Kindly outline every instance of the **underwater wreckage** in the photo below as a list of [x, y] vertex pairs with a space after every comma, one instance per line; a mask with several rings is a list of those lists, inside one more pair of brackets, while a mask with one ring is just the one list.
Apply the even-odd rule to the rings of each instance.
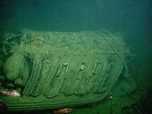
[[[115, 84], [120, 76], [127, 80], [132, 78], [129, 69], [130, 59], [132, 56], [130, 52], [122, 38], [114, 35], [109, 32], [105, 30], [93, 31], [71, 32], [46, 32], [40, 31], [22, 30], [21, 32], [14, 34], [5, 35], [5, 39], [3, 43], [3, 51], [9, 57], [6, 61], [4, 66], [4, 70], [6, 75], [2, 81], [5, 80], [5, 84], [2, 82], [1, 93], [2, 93], [1, 98], [5, 103], [10, 111], [18, 111], [41, 110], [45, 110], [64, 107], [72, 107], [79, 106], [87, 104], [92, 104], [100, 102], [104, 99], [108, 97], [112, 90]], [[15, 91], [18, 93], [17, 96], [11, 93]]]

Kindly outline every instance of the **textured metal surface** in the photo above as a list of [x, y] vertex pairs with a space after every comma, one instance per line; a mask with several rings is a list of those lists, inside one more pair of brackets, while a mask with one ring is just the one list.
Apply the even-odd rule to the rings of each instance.
[[[127, 63], [125, 62], [128, 52], [129, 52], [121, 38], [113, 36], [109, 32], [105, 31], [64, 32], [39, 32], [23, 31], [21, 36], [19, 40], [20, 42], [17, 49], [15, 50], [5, 63], [5, 67], [8, 80], [14, 81], [16, 90], [20, 89], [21, 97], [17, 98], [5, 97], [2, 99], [7, 103], [9, 110], [28, 110], [47, 109], [63, 107], [72, 106], [76, 106], [90, 103], [94, 103], [99, 101], [106, 97], [110, 92], [112, 88], [124, 68], [124, 73], [128, 74]], [[10, 39], [4, 41], [8, 43]], [[5, 46], [3, 50], [7, 50]], [[19, 64], [17, 60], [21, 60]], [[21, 69], [27, 69], [24, 71]], [[12, 69], [16, 69], [15, 71]]]

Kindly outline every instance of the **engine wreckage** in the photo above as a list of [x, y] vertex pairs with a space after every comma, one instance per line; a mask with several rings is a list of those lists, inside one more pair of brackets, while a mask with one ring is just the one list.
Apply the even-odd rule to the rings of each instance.
[[10, 35], [5, 35], [5, 40], [3, 43], [3, 51], [8, 57], [5, 63], [4, 69], [6, 74], [4, 87], [2, 85], [2, 91], [10, 91], [14, 90], [19, 93], [19, 97], [14, 97], [3, 95], [2, 98], [6, 104], [9, 110], [13, 111], [20, 110], [44, 110], [63, 107], [71, 107], [83, 105], [87, 104], [91, 104], [99, 102], [108, 96], [119, 77], [122, 76], [125, 78], [131, 77], [129, 70], [129, 62], [131, 57], [130, 50], [126, 46], [122, 38], [116, 36], [105, 30], [93, 31], [71, 32], [48, 32], [38, 31], [24, 30], [16, 34]]

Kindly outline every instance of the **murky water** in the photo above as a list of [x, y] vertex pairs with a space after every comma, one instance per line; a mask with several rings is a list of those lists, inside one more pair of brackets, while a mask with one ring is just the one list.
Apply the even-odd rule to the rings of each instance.
[[[11, 42], [18, 42], [10, 46], [21, 44], [21, 40], [17, 41], [20, 37], [12, 35], [20, 34], [20, 30], [27, 29], [35, 31], [52, 32], [70, 32], [93, 31], [97, 31], [103, 29], [110, 31], [113, 35], [118, 36], [123, 39], [127, 46], [130, 50], [132, 54], [132, 61], [129, 65], [130, 72], [135, 82], [130, 81], [132, 87], [137, 86], [138, 90], [132, 90], [131, 93], [125, 90], [128, 86], [125, 81], [124, 82], [125, 78], [121, 74], [108, 96], [98, 103], [93, 104], [93, 106], [80, 106], [74, 107], [73, 111], [68, 113], [75, 114], [116, 114], [120, 113], [125, 114], [129, 113], [133, 114], [146, 112], [152, 112], [147, 105], [152, 105], [149, 101], [151, 100], [152, 84], [152, 76], [151, 72], [152, 64], [152, 38], [151, 40], [152, 32], [152, 4], [151, 0], [129, 0], [125, 1], [121, 0], [57, 0], [1, 0], [0, 3], [0, 64], [0, 79], [1, 89], [12, 90], [16, 82], [11, 82], [14, 80], [10, 80], [7, 82], [6, 73], [3, 67], [5, 62], [11, 55], [6, 55], [5, 51], [3, 47], [6, 39]], [[55, 49], [60, 51], [61, 54], [65, 52], [62, 46], [63, 41], [62, 38], [56, 41], [49, 41], [52, 43], [58, 43]], [[43, 37], [39, 43], [35, 43], [33, 48], [37, 48], [42, 41]], [[51, 110], [42, 111], [42, 113], [49, 113], [53, 112], [51, 107]], [[85, 62], [82, 62], [80, 67], [85, 68]], [[64, 45], [67, 49], [71, 49], [70, 45]], [[27, 37], [26, 42], [34, 42], [34, 40], [29, 41]], [[3, 101], [3, 96], [7, 97], [1, 93], [1, 98]], [[22, 92], [23, 87], [18, 90]], [[8, 83], [12, 83], [12, 85], [6, 85]], [[48, 38], [45, 36], [44, 41]], [[125, 102], [127, 105], [122, 106]], [[29, 39], [34, 38], [29, 36]], [[16, 37], [12, 40], [9, 40], [14, 37]], [[86, 44], [84, 40], [83, 45]], [[80, 45], [82, 42], [76, 44]], [[5, 87], [11, 87], [9, 88], [3, 88]], [[22, 41], [24, 41], [23, 38], [22, 36]], [[74, 39], [74, 36], [71, 37]], [[129, 108], [124, 107], [128, 106]], [[69, 56], [69, 60], [71, 59]]]

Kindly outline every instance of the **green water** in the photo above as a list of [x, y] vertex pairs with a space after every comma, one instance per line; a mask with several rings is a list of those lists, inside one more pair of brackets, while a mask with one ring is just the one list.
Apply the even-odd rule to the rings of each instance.
[[[105, 29], [123, 38], [127, 44], [134, 56], [132, 61], [133, 65], [133, 76], [136, 82], [139, 89], [139, 93], [142, 99], [148, 98], [148, 101], [152, 101], [150, 99], [152, 88], [152, 75], [151, 71], [152, 67], [152, 31], [152, 0], [129, 0], [125, 1], [121, 0], [0, 0], [0, 44], [1, 48], [0, 53], [0, 75], [4, 75], [3, 67], [4, 61], [8, 57], [4, 55], [2, 48], [3, 36], [4, 33], [15, 33], [23, 29], [29, 29], [39, 31], [46, 31], [69, 32], [90, 31], [94, 30]], [[118, 108], [125, 102], [131, 102], [127, 99], [132, 100], [127, 96], [119, 102], [116, 102], [120, 100], [112, 101], [115, 102], [119, 105], [115, 109], [111, 109], [111, 105], [111, 101], [108, 100], [100, 104], [90, 107], [79, 107], [75, 108], [72, 114], [115, 114], [119, 113]], [[117, 92], [112, 93], [116, 96], [121, 92], [114, 89]], [[114, 88], [117, 88], [117, 83], [119, 87], [119, 84], [120, 79], [116, 84]], [[147, 109], [145, 109], [148, 113]]]

